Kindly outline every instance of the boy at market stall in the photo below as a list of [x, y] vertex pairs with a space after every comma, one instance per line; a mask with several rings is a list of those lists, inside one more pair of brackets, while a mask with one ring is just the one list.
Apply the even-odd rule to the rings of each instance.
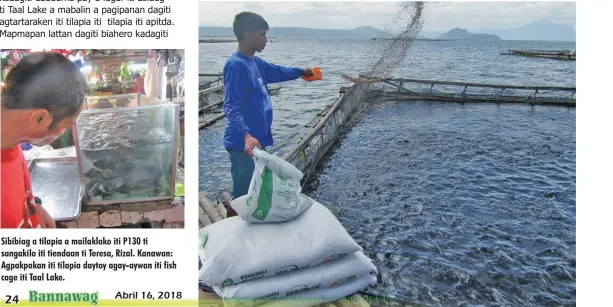
[[20, 144], [25, 141], [35, 146], [42, 146], [50, 144], [58, 138], [65, 130], [73, 125], [82, 109], [88, 87], [85, 79], [77, 66], [61, 54], [51, 52], [49, 53], [32, 53], [21, 59], [8, 73], [1, 91], [1, 153], [0, 228], [55, 228], [55, 222], [42, 205], [37, 205], [31, 188], [30, 175]]
[[[266, 45], [267, 41], [266, 33], [269, 29], [268, 22], [261, 16], [251, 12], [241, 12], [234, 17], [233, 30], [238, 42], [238, 50], [231, 55], [223, 67], [223, 81], [225, 89], [225, 93], [223, 109], [227, 119], [227, 123], [224, 135], [224, 146], [228, 152], [230, 157], [233, 185], [231, 198], [234, 199], [247, 194], [251, 179], [254, 171], [253, 148], [261, 149], [273, 145], [271, 126], [273, 118], [273, 112], [267, 84], [275, 83], [297, 79], [302, 76], [309, 76], [313, 74], [310, 68], [305, 69], [279, 66], [268, 63], [255, 55], [256, 52], [262, 52]], [[238, 215], [231, 207], [227, 205], [228, 217]]]

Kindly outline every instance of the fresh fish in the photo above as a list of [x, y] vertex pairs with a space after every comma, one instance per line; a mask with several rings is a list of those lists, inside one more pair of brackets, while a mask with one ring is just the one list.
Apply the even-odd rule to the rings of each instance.
[[159, 189], [161, 183], [162, 173], [161, 171], [152, 167], [143, 167], [136, 170], [131, 174], [124, 179], [121, 185], [116, 188], [116, 191], [122, 193], [126, 194], [133, 193], [137, 191], [153, 189]]
[[134, 181], [124, 184], [114, 191], [125, 194], [128, 194], [153, 190], [159, 190], [160, 186], [160, 181], [155, 179], [150, 179], [146, 180]]
[[109, 195], [116, 191], [120, 186], [124, 184], [123, 182], [123, 178], [116, 178], [112, 180], [110, 180], [102, 184], [100, 184], [99, 189], [103, 194]]
[[95, 196], [101, 195], [100, 184], [99, 182], [94, 182], [93, 186], [89, 189], [88, 194], [90, 197]]
[[121, 169], [123, 172], [127, 171], [131, 171], [134, 167], [134, 163], [131, 162], [124, 159], [114, 159], [110, 157], [104, 157], [100, 159], [92, 162], [95, 167], [99, 169], [110, 170], [114, 170]]
[[85, 177], [90, 179], [105, 180], [110, 180], [119, 176], [120, 176], [123, 170], [121, 168], [109, 169], [101, 169], [94, 167], [84, 173]]
[[102, 171], [94, 167], [93, 167], [83, 174], [86, 176], [84, 177], [91, 179], [97, 179], [101, 177]]

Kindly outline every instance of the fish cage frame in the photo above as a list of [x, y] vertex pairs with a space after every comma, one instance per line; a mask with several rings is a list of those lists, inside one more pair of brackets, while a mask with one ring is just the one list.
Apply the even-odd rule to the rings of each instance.
[[341, 88], [340, 97], [331, 106], [311, 131], [301, 139], [296, 146], [284, 155], [282, 158], [291, 163], [303, 172], [302, 185], [306, 184], [315, 171], [316, 166], [340, 137], [340, 133], [354, 116], [363, 110], [364, 107], [371, 101], [378, 98], [379, 94], [374, 91], [374, 84], [357, 84], [348, 88], [345, 87]]
[[[141, 110], [154, 109], [162, 107], [174, 107], [175, 111], [174, 117], [175, 121], [173, 132], [172, 174], [170, 188], [170, 196], [161, 196], [116, 200], [90, 201], [88, 197], [82, 197], [82, 201], [87, 205], [108, 205], [128, 203], [148, 202], [153, 201], [171, 200], [175, 198], [176, 181], [176, 177], [178, 165], [178, 139], [180, 139], [180, 105], [167, 103], [162, 104], [137, 106], [135, 107], [110, 108], [106, 109], [97, 109], [83, 110], [82, 113], [89, 114], [115, 112], [119, 112], [127, 110]], [[85, 195], [88, 191], [85, 191], [86, 187], [86, 179], [83, 170], [81, 156], [80, 143], [78, 139], [78, 126], [76, 123], [72, 128], [73, 138], [75, 145], [76, 154], [80, 180], [81, 182], [81, 195]]]
[[[531, 105], [544, 105], [568, 107], [572, 108], [576, 107], [576, 87], [504, 85], [402, 78], [376, 78], [361, 76], [349, 87], [341, 87], [340, 96], [333, 104], [327, 107], [312, 120], [313, 125], [306, 124], [312, 128], [283, 158], [301, 170], [304, 174], [302, 185], [306, 184], [313, 174], [318, 163], [340, 137], [341, 131], [346, 128], [347, 123], [369, 103], [376, 103], [390, 101], [413, 101], [418, 100], [454, 103], [511, 103]], [[204, 122], [199, 124], [199, 130], [209, 126], [225, 116], [220, 107], [223, 103], [223, 95], [221, 101], [210, 103], [199, 111], [209, 115]], [[201, 95], [219, 91], [223, 92], [223, 86], [220, 74], [200, 74], [201, 77], [218, 77], [207, 83], [209, 87], [200, 91]], [[430, 86], [428, 91], [417, 91], [406, 88], [406, 84], [421, 84]], [[511, 90], [531, 91], [529, 95], [525, 96], [506, 94]], [[548, 92], [563, 92], [567, 94], [563, 97], [542, 96]], [[434, 89], [436, 85], [458, 90], [438, 92]], [[478, 89], [478, 93], [467, 93], [468, 89]], [[395, 90], [388, 90], [390, 86]], [[215, 83], [219, 85], [210, 86]]]
[[[489, 103], [515, 103], [535, 105], [546, 105], [557, 106], [576, 107], [576, 87], [550, 86], [501, 85], [464, 82], [445, 81], [399, 78], [380, 79], [379, 81], [397, 89], [393, 92], [383, 89], [379, 90], [387, 100], [395, 100], [393, 96], [399, 100], [420, 100], [449, 102], [472, 103], [486, 102]], [[415, 91], [402, 86], [407, 83], [412, 84], [424, 84], [429, 85], [429, 91], [425, 92]], [[504, 95], [505, 90], [515, 90], [530, 91], [534, 93], [527, 96], [513, 95]], [[436, 92], [433, 87], [440, 86], [454, 87], [459, 88], [459, 91], [453, 92]], [[566, 96], [541, 96], [537, 97], [539, 93], [552, 93], [559, 92], [566, 93]], [[473, 94], [467, 93], [468, 88], [481, 90], [480, 93]], [[493, 90], [493, 93], [486, 93], [487, 88]]]

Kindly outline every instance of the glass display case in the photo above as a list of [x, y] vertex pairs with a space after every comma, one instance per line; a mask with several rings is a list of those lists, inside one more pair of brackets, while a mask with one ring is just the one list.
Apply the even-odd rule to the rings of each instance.
[[141, 106], [162, 104], [161, 100], [157, 98], [152, 98], [142, 94], [138, 93], [133, 93], [129, 94], [109, 95], [94, 96], [86, 97], [86, 103], [83, 110], [105, 109], [112, 108], [134, 107]]
[[161, 104], [117, 108], [89, 109], [82, 111], [73, 130], [80, 176], [84, 187], [83, 201], [87, 204], [94, 205], [172, 199], [174, 195], [179, 136], [179, 106], [172, 104]]

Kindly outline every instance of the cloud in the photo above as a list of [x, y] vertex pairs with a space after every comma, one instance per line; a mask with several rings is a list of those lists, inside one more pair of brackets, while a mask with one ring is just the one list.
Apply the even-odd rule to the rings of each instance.
[[[384, 28], [390, 24], [397, 12], [401, 2], [343, 2], [339, 1], [331, 2], [295, 2], [291, 1], [277, 2], [264, 1], [260, 2], [227, 2], [200, 2], [200, 25], [215, 26], [231, 26], [234, 15], [243, 11], [252, 11], [264, 16], [272, 27], [299, 27], [341, 29], [350, 29], [359, 26], [369, 25], [380, 28]], [[547, 20], [559, 23], [575, 25], [576, 21], [576, 2], [527, 2], [428, 2], [426, 6], [424, 29], [429, 30], [447, 30], [454, 27], [460, 27], [475, 30], [486, 28], [503, 28], [516, 27], [537, 20]]]

